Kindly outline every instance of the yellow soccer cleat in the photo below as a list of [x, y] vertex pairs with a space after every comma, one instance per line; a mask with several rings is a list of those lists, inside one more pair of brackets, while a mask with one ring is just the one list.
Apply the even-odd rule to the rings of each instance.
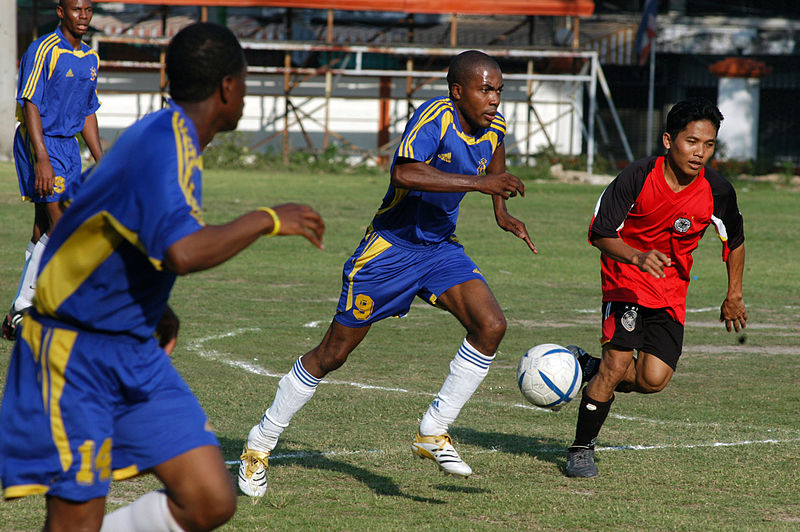
[[266, 471], [268, 464], [269, 451], [265, 452], [251, 449], [245, 444], [241, 458], [238, 476], [238, 484], [241, 491], [245, 494], [252, 497], [261, 497], [265, 494], [267, 487]]
[[420, 458], [427, 458], [435, 461], [439, 468], [444, 472], [452, 475], [466, 478], [472, 474], [472, 470], [460, 457], [452, 445], [452, 440], [449, 434], [445, 434], [434, 436], [422, 436], [417, 432], [415, 439], [411, 444], [412, 452]]

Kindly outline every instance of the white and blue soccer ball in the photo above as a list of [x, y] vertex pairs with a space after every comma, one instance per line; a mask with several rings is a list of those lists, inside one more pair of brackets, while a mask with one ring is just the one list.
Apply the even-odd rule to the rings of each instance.
[[531, 403], [539, 407], [557, 410], [570, 401], [577, 395], [582, 383], [582, 373], [580, 365], [573, 353], [560, 345], [549, 343], [538, 345], [528, 350], [521, 359], [517, 371], [517, 382], [520, 390], [525, 398]]

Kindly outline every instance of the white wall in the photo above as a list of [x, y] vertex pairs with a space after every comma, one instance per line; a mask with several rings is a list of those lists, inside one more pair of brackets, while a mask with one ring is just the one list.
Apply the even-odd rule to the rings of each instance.
[[725, 144], [725, 158], [735, 160], [757, 160], [760, 95], [760, 80], [747, 78], [720, 78], [718, 88], [718, 106], [724, 117], [723, 123], [718, 135], [719, 140]]
[[[121, 131], [143, 115], [161, 107], [161, 97], [158, 92], [159, 80], [157, 73], [100, 73], [98, 93], [102, 105], [98, 113], [101, 135], [106, 142], [113, 142]], [[374, 150], [377, 146], [379, 107], [377, 80], [366, 78], [339, 79], [330, 102], [329, 123], [332, 131], [364, 150]], [[254, 143], [283, 130], [285, 102], [282, 77], [250, 75], [247, 80], [248, 94], [238, 130], [250, 134]], [[534, 93], [536, 110], [547, 130], [548, 135], [559, 153], [574, 155], [581, 153], [580, 114], [573, 110], [563, 82], [537, 82]], [[528, 112], [524, 84], [507, 82], [500, 108], [507, 121], [507, 154], [535, 153], [547, 148], [547, 140], [533, 114]], [[316, 148], [321, 149], [323, 142], [325, 113], [324, 82], [320, 77], [303, 84], [293, 91], [291, 101], [301, 111], [312, 118], [303, 117], [302, 126]], [[409, 107], [407, 101], [395, 99], [390, 102], [389, 112], [391, 118], [390, 137], [394, 140], [401, 135], [406, 122]], [[290, 142], [293, 149], [306, 149], [307, 143], [294, 115], [290, 114]], [[413, 104], [418, 105], [428, 98], [447, 93], [444, 82], [433, 84], [419, 93]], [[278, 134], [268, 143], [275, 149], [281, 149], [282, 135]], [[529, 143], [524, 140], [529, 130], [533, 133]], [[339, 144], [343, 142], [331, 136], [329, 141]], [[582, 102], [580, 91], [575, 100]]]
[[0, 0], [0, 42], [7, 43], [0, 48], [0, 72], [4, 73], [0, 78], [0, 160], [11, 160], [12, 156], [14, 130], [16, 126], [15, 113], [16, 104], [15, 99], [17, 75], [13, 74], [17, 69], [17, 59], [16, 2], [12, 0]]

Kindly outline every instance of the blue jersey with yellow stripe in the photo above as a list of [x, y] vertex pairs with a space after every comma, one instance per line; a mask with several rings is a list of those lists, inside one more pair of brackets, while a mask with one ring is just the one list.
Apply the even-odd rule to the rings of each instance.
[[[426, 163], [444, 172], [457, 174], [484, 175], [496, 149], [503, 141], [506, 129], [505, 119], [498, 113], [488, 128], [477, 130], [473, 136], [463, 132], [453, 101], [448, 97], [438, 97], [427, 101], [419, 107], [406, 126], [402, 139], [394, 155], [392, 170], [399, 156]], [[411, 243], [426, 245], [444, 241], [455, 232], [459, 206], [464, 192], [430, 192], [404, 189], [391, 184], [371, 224], [375, 229]]]
[[171, 102], [167, 108], [146, 116], [127, 130], [94, 168], [90, 170], [52, 234], [41, 261], [34, 304], [35, 312], [85, 330], [127, 334], [143, 339], [151, 337], [167, 303], [176, 276], [163, 268], [164, 253], [173, 243], [203, 227], [201, 208], [201, 184], [202, 162], [195, 126], [179, 106]]
[[24, 118], [21, 111], [21, 106], [26, 99], [36, 105], [40, 114], [44, 135], [70, 137], [83, 130], [86, 117], [96, 112], [100, 105], [96, 93], [99, 57], [95, 50], [82, 41], [79, 50], [75, 50], [64, 36], [59, 27], [53, 32], [43, 36], [32, 43], [21, 59], [18, 81], [17, 100], [17, 118], [24, 127]]

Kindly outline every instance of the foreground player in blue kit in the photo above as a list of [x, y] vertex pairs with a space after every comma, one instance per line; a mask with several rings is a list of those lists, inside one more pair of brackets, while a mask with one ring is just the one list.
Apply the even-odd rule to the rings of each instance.
[[422, 420], [411, 450], [417, 455], [434, 461], [444, 472], [465, 477], [473, 472], [454, 449], [447, 429], [485, 377], [506, 329], [505, 316], [476, 265], [466, 254], [454, 235], [460, 202], [467, 191], [478, 191], [492, 196], [497, 225], [522, 239], [537, 253], [524, 224], [507, 213], [505, 199], [526, 192], [522, 181], [506, 172], [504, 143], [505, 122], [498, 110], [503, 83], [501, 70], [492, 58], [475, 50], [459, 54], [450, 65], [447, 77], [450, 95], [426, 101], [416, 112], [407, 125], [393, 161], [389, 188], [359, 247], [344, 266], [342, 291], [333, 322], [319, 345], [296, 361], [290, 372], [281, 379], [274, 401], [259, 423], [251, 429], [241, 458], [238, 486], [246, 495], [263, 496], [267, 488], [266, 471], [270, 452], [296, 412], [312, 397], [319, 382], [325, 375], [341, 366], [377, 320], [406, 314], [416, 296], [453, 314], [466, 327], [466, 336], [450, 366], [448, 377]]
[[[211, 24], [193, 24], [178, 32], [167, 49], [166, 67], [172, 99], [166, 109], [150, 114], [129, 128], [87, 177], [54, 230], [43, 257], [34, 307], [24, 321], [12, 354], [0, 414], [0, 477], [5, 498], [45, 493], [47, 509], [46, 530], [163, 531], [207, 530], [223, 524], [234, 514], [236, 503], [234, 486], [204, 412], [167, 357], [175, 343], [177, 324], [167, 303], [176, 276], [222, 264], [263, 235], [302, 235], [319, 248], [324, 230], [322, 219], [308, 206], [289, 204], [255, 210], [221, 226], [204, 225], [201, 208], [202, 151], [218, 132], [235, 129], [243, 111], [246, 68], [244, 54], [235, 36], [226, 28]], [[150, 470], [164, 483], [167, 491], [154, 491], [104, 517], [104, 506], [111, 479], [125, 479]]]
[[14, 341], [17, 327], [32, 304], [38, 266], [51, 229], [61, 216], [59, 201], [66, 189], [81, 176], [81, 156], [76, 134], [81, 133], [96, 162], [102, 155], [96, 112], [100, 105], [96, 93], [99, 59], [96, 51], [82, 41], [92, 19], [92, 0], [60, 0], [55, 10], [61, 22], [54, 32], [46, 34], [31, 44], [20, 61], [17, 96], [17, 118], [20, 123], [14, 138], [14, 156], [22, 199], [34, 203], [35, 215], [32, 234], [25, 253], [25, 260], [16, 295], [2, 326], [2, 337]]

